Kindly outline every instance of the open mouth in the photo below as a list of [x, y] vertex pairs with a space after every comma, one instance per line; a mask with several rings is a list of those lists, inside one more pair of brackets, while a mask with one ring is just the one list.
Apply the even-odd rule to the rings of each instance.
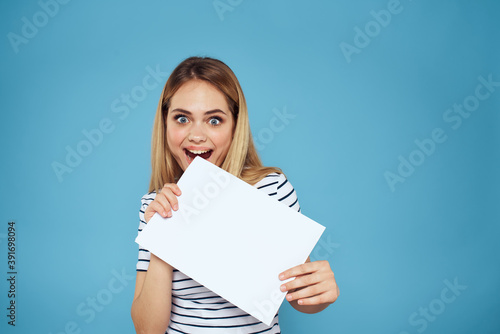
[[192, 150], [184, 149], [184, 151], [186, 155], [188, 163], [191, 163], [197, 155], [204, 159], [209, 159], [213, 151], [214, 150], [208, 149], [210, 150]]

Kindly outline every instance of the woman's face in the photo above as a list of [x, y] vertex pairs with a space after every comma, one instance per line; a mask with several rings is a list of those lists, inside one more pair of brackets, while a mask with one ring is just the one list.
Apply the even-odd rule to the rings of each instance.
[[217, 88], [202, 80], [191, 80], [181, 86], [172, 97], [166, 120], [167, 136], [167, 143], [172, 154], [181, 168], [185, 170], [196, 156], [200, 156], [205, 159], [220, 167], [225, 159], [232, 141], [234, 121], [224, 96]]

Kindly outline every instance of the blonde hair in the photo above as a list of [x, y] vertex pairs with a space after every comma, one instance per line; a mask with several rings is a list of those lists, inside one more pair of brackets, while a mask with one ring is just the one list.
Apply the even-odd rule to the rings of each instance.
[[235, 121], [232, 141], [228, 152], [222, 164], [221, 168], [252, 185], [256, 183], [270, 173], [282, 173], [279, 168], [263, 166], [253, 142], [249, 122], [247, 107], [244, 95], [237, 79], [232, 70], [220, 60], [207, 57], [191, 57], [186, 59], [177, 66], [171, 74], [164, 87], [159, 101], [154, 121], [152, 137], [152, 150], [151, 154], [152, 170], [149, 188], [149, 192], [158, 191], [167, 183], [176, 183], [183, 172], [169, 149], [166, 138], [166, 121], [172, 97], [182, 85], [191, 80], [203, 80], [213, 85], [223, 93]]

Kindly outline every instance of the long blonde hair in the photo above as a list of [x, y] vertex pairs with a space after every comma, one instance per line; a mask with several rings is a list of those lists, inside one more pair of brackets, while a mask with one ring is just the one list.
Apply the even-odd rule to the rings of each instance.
[[167, 183], [176, 183], [183, 172], [173, 156], [167, 143], [166, 136], [166, 121], [172, 97], [182, 85], [191, 80], [203, 80], [211, 84], [221, 91], [225, 97], [235, 122], [233, 137], [229, 150], [222, 164], [221, 168], [252, 185], [256, 183], [270, 173], [282, 173], [280, 169], [275, 167], [264, 167], [255, 148], [250, 129], [247, 107], [244, 95], [237, 79], [232, 70], [220, 60], [207, 57], [191, 57], [186, 59], [177, 66], [171, 74], [164, 87], [158, 105], [153, 126], [151, 159], [152, 165], [152, 173], [148, 192], [158, 191]]

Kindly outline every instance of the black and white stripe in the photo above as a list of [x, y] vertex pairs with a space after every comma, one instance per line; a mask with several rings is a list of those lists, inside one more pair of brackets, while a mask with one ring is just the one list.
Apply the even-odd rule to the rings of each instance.
[[[233, 333], [237, 334], [262, 333], [271, 334], [280, 333], [278, 313], [269, 327], [235, 306], [178, 270], [174, 269], [172, 285], [172, 305], [170, 323], [166, 333]], [[256, 184], [256, 188], [296, 211], [300, 212], [300, 208], [294, 188], [283, 174], [273, 173], [268, 175]], [[145, 195], [141, 200], [139, 233], [145, 225], [144, 213], [148, 205], [154, 200], [157, 193], [153, 192]], [[137, 267], [137, 271], [147, 271], [150, 259], [150, 252], [140, 246]]]

